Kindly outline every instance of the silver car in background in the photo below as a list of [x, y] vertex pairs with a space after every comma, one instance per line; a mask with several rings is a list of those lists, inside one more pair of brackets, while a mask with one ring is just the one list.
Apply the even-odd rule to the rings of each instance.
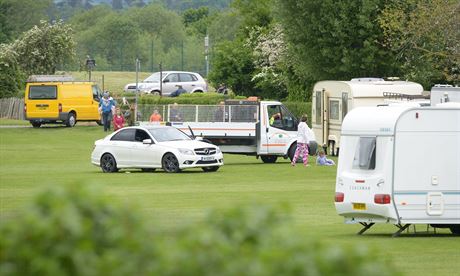
[[[176, 91], [179, 85], [189, 93], [200, 93], [208, 91], [208, 87], [206, 82], [200, 74], [192, 72], [178, 71], [163, 71], [161, 76], [162, 86], [162, 92], [163, 96], [168, 96], [175, 91]], [[150, 76], [143, 81], [138, 83], [138, 88], [141, 93], [160, 94], [160, 72], [155, 72]], [[130, 83], [124, 86], [124, 92], [136, 92], [136, 83]]]

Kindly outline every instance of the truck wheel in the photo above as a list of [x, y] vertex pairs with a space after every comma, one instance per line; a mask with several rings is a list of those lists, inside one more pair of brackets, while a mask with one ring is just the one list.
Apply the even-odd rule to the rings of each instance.
[[460, 235], [460, 224], [454, 224], [449, 227], [452, 233], [452, 234], [456, 235]]
[[202, 167], [202, 170], [205, 172], [214, 172], [218, 170], [219, 168], [219, 166], [213, 166], [209, 167]]
[[290, 147], [288, 151], [288, 156], [292, 163], [295, 153], [295, 152], [297, 145], [296, 143], [293, 143]]
[[174, 154], [170, 153], [166, 153], [163, 157], [162, 162], [162, 166], [165, 171], [169, 173], [176, 173], [180, 171], [179, 164], [178, 160], [177, 159]]
[[262, 155], [261, 158], [264, 163], [275, 163], [278, 157], [274, 155]]
[[35, 128], [39, 128], [41, 125], [41, 123], [40, 122], [30, 121], [30, 122], [34, 129]]
[[68, 127], [74, 127], [76, 123], [76, 114], [74, 112], [70, 112], [68, 115], [68, 119], [66, 120], [65, 125]]
[[106, 153], [101, 157], [101, 161], [100, 164], [101, 168], [104, 173], [110, 173], [117, 172], [118, 170], [115, 158], [112, 155], [108, 153]]

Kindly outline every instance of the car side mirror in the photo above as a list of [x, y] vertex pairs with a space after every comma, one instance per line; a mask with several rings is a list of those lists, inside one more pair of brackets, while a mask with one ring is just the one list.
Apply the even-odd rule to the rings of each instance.
[[163, 79], [163, 83], [166, 83], [171, 81], [169, 79], [165, 79], [164, 81]]
[[153, 144], [153, 143], [152, 139], [145, 139], [141, 142], [143, 142], [143, 144]]

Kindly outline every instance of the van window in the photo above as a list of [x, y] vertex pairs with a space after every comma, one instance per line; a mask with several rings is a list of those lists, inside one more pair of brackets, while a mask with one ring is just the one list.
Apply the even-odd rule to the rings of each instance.
[[30, 86], [29, 89], [29, 99], [57, 99], [57, 87], [55, 86], [47, 86], [42, 85], [38, 86]]
[[100, 99], [102, 92], [97, 85], [93, 85], [92, 87], [92, 91], [93, 99], [98, 102], [100, 101]]
[[374, 170], [376, 161], [376, 137], [360, 137], [356, 149], [353, 162], [353, 169], [368, 170]]

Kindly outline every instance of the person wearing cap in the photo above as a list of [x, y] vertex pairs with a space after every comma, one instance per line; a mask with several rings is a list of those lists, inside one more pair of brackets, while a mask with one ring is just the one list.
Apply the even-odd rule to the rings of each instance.
[[107, 91], [103, 93], [103, 96], [99, 103], [99, 112], [101, 115], [104, 127], [104, 132], [110, 131], [110, 127], [114, 110], [116, 105], [114, 100], [110, 97], [109, 99], [109, 94]]
[[170, 96], [172, 97], [176, 97], [182, 94], [188, 92], [181, 86], [183, 85], [177, 85], [177, 90], [171, 93]]

